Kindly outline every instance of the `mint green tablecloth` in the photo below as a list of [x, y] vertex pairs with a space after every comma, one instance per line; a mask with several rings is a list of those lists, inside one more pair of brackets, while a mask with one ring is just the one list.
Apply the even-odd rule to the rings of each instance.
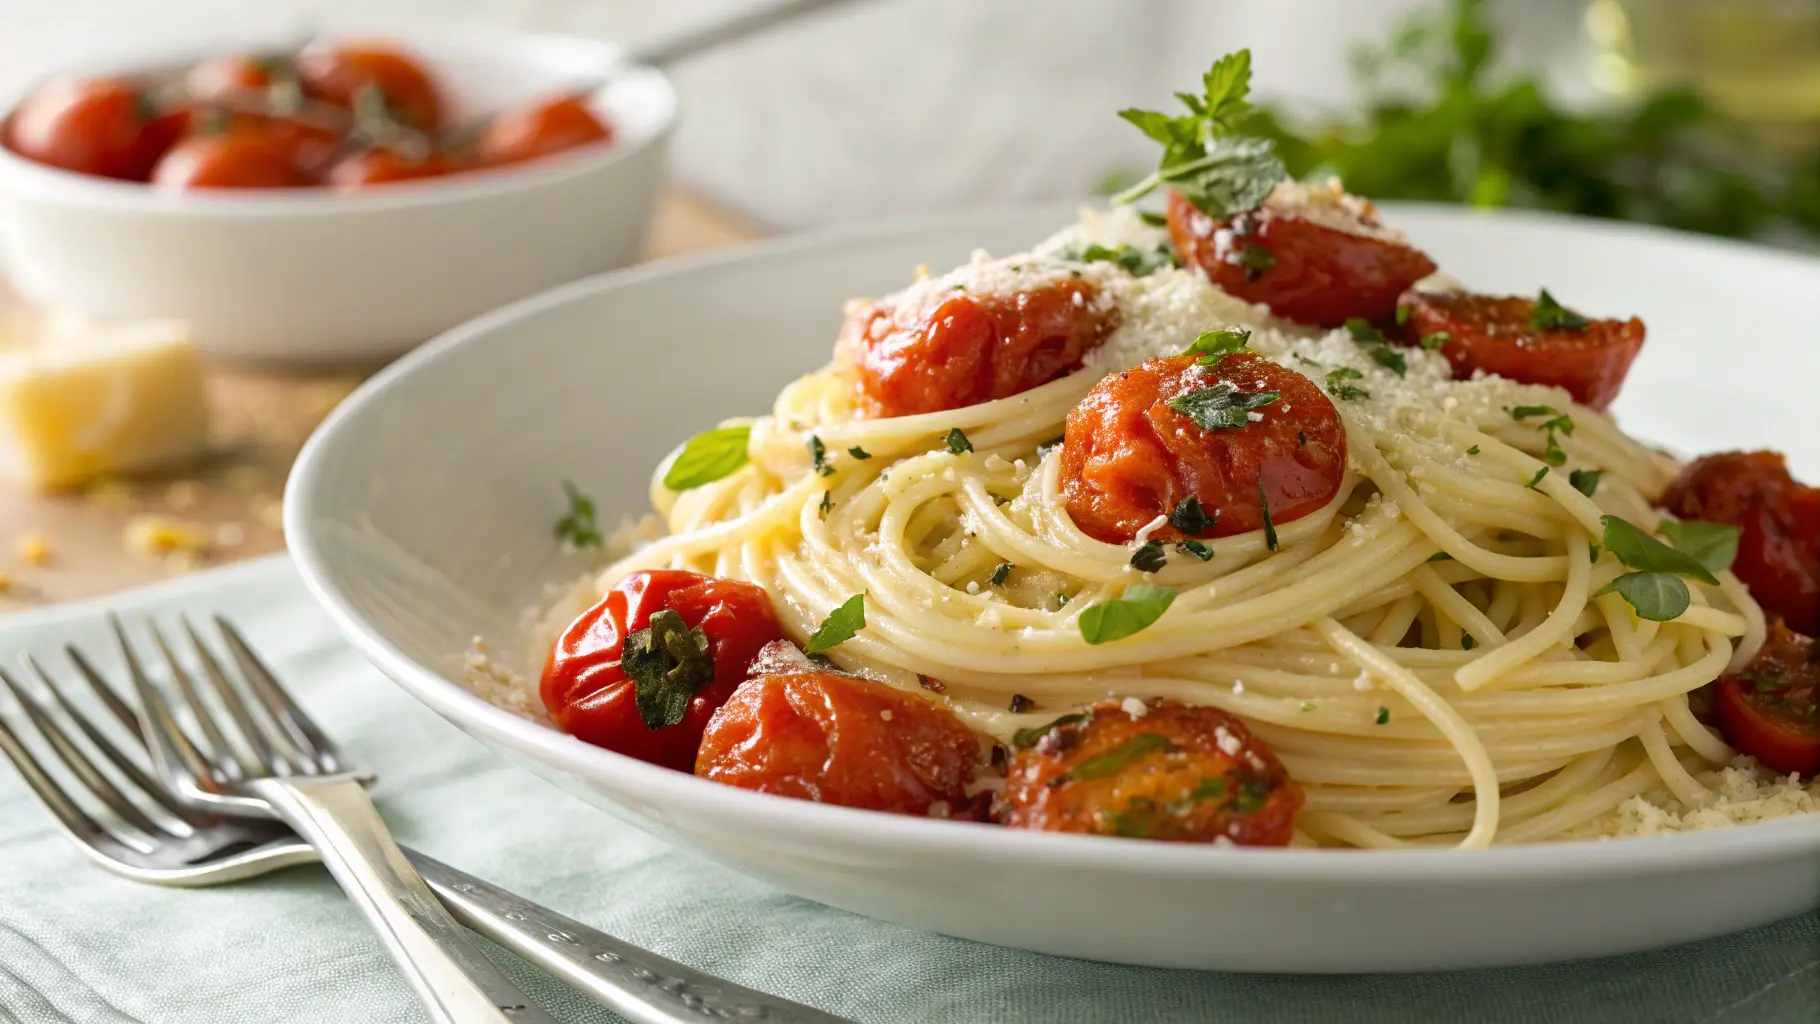
[[[401, 839], [562, 911], [697, 967], [867, 1022], [1116, 1022], [1641, 1021], [1820, 1022], [1820, 916], [1809, 915], [1741, 935], [1644, 955], [1538, 968], [1381, 977], [1276, 977], [1163, 971], [1069, 961], [916, 932], [838, 912], [785, 895], [676, 850], [596, 812], [487, 750], [412, 701], [343, 646], [282, 561], [269, 560], [135, 594], [115, 606], [230, 610], [336, 736], [379, 770], [379, 806]], [[79, 858], [9, 769], [0, 765], [0, 1019], [33, 1024], [411, 1022], [423, 1017], [377, 944], [322, 870], [307, 867], [232, 887], [188, 892], [141, 886], [110, 876]], [[74, 606], [0, 619], [0, 657], [9, 663], [25, 649], [51, 654], [71, 635], [99, 636], [95, 608]], [[527, 991], [565, 1021], [605, 1022], [619, 1019], [501, 954]]]

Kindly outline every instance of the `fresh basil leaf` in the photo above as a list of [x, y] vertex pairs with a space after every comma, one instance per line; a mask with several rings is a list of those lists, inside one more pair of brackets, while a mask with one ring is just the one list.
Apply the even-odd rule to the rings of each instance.
[[1162, 569], [1166, 563], [1166, 555], [1161, 543], [1151, 539], [1139, 547], [1130, 558], [1129, 563], [1131, 567], [1147, 573], [1153, 573]]
[[747, 451], [750, 432], [748, 425], [711, 430], [697, 435], [689, 441], [665, 474], [662, 484], [671, 491], [684, 491], [724, 478], [737, 470], [748, 461]]
[[804, 649], [806, 654], [815, 655], [839, 645], [851, 639], [865, 624], [864, 593], [854, 595], [841, 605], [832, 611], [812, 635]]
[[1708, 584], [1717, 584], [1717, 579], [1703, 562], [1694, 555], [1663, 543], [1627, 521], [1613, 515], [1605, 515], [1600, 519], [1604, 527], [1603, 546], [1627, 568], [1647, 573], [1665, 573], [1692, 578]]
[[1168, 407], [1187, 416], [1198, 426], [1204, 430], [1228, 429], [1242, 427], [1251, 422], [1249, 414], [1254, 410], [1270, 404], [1280, 399], [1280, 391], [1243, 392], [1229, 381], [1220, 381], [1212, 386], [1189, 392], [1167, 401]]
[[1574, 488], [1584, 495], [1590, 498], [1594, 495], [1599, 485], [1603, 471], [1576, 469], [1569, 473], [1569, 482]]
[[1597, 594], [1616, 592], [1629, 603], [1640, 618], [1656, 621], [1670, 621], [1685, 613], [1691, 602], [1691, 595], [1685, 582], [1679, 576], [1665, 572], [1645, 571], [1620, 575]]
[[1087, 643], [1095, 645], [1111, 642], [1138, 633], [1152, 625], [1162, 616], [1178, 594], [1173, 588], [1142, 584], [1135, 584], [1125, 589], [1122, 596], [1090, 606], [1081, 613], [1079, 627], [1082, 637]]
[[572, 482], [564, 480], [561, 485], [569, 506], [567, 513], [556, 521], [553, 531], [556, 537], [565, 541], [575, 548], [600, 547], [604, 541], [598, 525], [596, 508], [592, 500], [580, 491]]
[[1183, 354], [1198, 356], [1197, 366], [1213, 366], [1225, 355], [1245, 350], [1251, 334], [1250, 329], [1234, 328], [1203, 332], [1184, 350]]
[[700, 626], [689, 628], [677, 612], [664, 608], [651, 615], [648, 626], [627, 636], [622, 646], [621, 667], [627, 678], [633, 680], [636, 709], [645, 726], [654, 730], [678, 725], [686, 716], [693, 696], [713, 679], [713, 664], [706, 635]]
[[1170, 525], [1183, 534], [1190, 537], [1202, 535], [1215, 525], [1216, 518], [1207, 515], [1197, 496], [1189, 495], [1181, 500], [1170, 513], [1168, 519]]
[[857, 460], [867, 460], [871, 458], [871, 454], [862, 447], [854, 446], [848, 450], [850, 455]]
[[1530, 314], [1531, 327], [1539, 331], [1555, 329], [1582, 332], [1589, 327], [1590, 322], [1587, 318], [1560, 305], [1546, 289], [1542, 289]]
[[1113, 750], [1084, 759], [1068, 772], [1067, 776], [1074, 780], [1092, 780], [1105, 778], [1115, 775], [1132, 764], [1154, 753], [1174, 752], [1178, 749], [1177, 745], [1167, 737], [1156, 733], [1138, 733]]
[[1138, 216], [1141, 222], [1152, 227], [1167, 227], [1167, 219], [1163, 214], [1152, 211], [1139, 211]]
[[1730, 568], [1736, 557], [1741, 534], [1740, 528], [1734, 525], [1694, 520], [1663, 519], [1660, 528], [1672, 546], [1682, 552], [1691, 556], [1712, 572], [1716, 573]]
[[1192, 556], [1202, 561], [1208, 561], [1212, 559], [1214, 553], [1208, 545], [1198, 540], [1192, 539], [1185, 539], [1176, 544], [1177, 550], [1181, 552]]
[[952, 428], [945, 438], [945, 445], [949, 452], [956, 455], [973, 452], [973, 446], [963, 431], [959, 428]]

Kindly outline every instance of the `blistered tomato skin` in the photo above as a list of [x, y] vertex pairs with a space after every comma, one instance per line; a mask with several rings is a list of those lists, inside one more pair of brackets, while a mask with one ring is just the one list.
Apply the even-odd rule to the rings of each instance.
[[1538, 331], [1530, 321], [1537, 300], [1521, 297], [1496, 297], [1464, 292], [1410, 292], [1401, 297], [1402, 335], [1410, 343], [1445, 334], [1439, 350], [1449, 361], [1456, 379], [1468, 378], [1476, 369], [1525, 383], [1563, 387], [1580, 403], [1603, 411], [1616, 397], [1646, 338], [1642, 320], [1590, 319], [1583, 331], [1557, 327]]
[[1287, 846], [1305, 796], [1272, 752], [1235, 717], [1214, 707], [1189, 707], [1172, 701], [1151, 701], [1141, 716], [1132, 716], [1118, 701], [1096, 705], [1082, 715], [1065, 717], [1011, 757], [997, 806], [999, 820], [1013, 827], [1170, 841], [1265, 846]]
[[[544, 668], [541, 683], [542, 702], [559, 728], [583, 741], [678, 771], [691, 771], [708, 720], [745, 677], [752, 660], [765, 645], [783, 636], [767, 594], [757, 585], [678, 570], [652, 570], [629, 575], [600, 602], [576, 619], [558, 640]], [[709, 642], [714, 677], [695, 694], [682, 723], [656, 730], [647, 727], [637, 711], [635, 686], [621, 668], [624, 637], [649, 626], [651, 615], [666, 608], [675, 611], [690, 628], [700, 626]]]
[[1421, 251], [1392, 240], [1351, 233], [1298, 217], [1292, 207], [1278, 207], [1270, 201], [1254, 212], [1218, 220], [1205, 216], [1181, 195], [1171, 192], [1167, 207], [1168, 228], [1184, 264], [1201, 268], [1212, 283], [1236, 297], [1268, 306], [1275, 314], [1300, 323], [1336, 327], [1354, 316], [1377, 321], [1393, 316], [1399, 294], [1436, 270], [1435, 264]]
[[[1261, 529], [1264, 513], [1259, 488], [1267, 500], [1272, 524], [1280, 527], [1325, 506], [1340, 490], [1346, 463], [1345, 429], [1330, 399], [1310, 379], [1253, 353], [1239, 351], [1204, 369], [1189, 355], [1161, 357], [1103, 379], [1068, 415], [1060, 457], [1064, 493], [1072, 520], [1086, 534], [1107, 543], [1130, 543], [1141, 529], [1192, 495], [1215, 522], [1201, 537], [1221, 537]], [[1279, 391], [1281, 399], [1253, 411], [1259, 418], [1242, 426], [1205, 430], [1167, 402], [1227, 380], [1244, 392]], [[1162, 527], [1149, 534], [1160, 541], [1181, 539], [1174, 527]]]
[[1783, 618], [1792, 629], [1809, 636], [1820, 635], [1820, 488], [1806, 486], [1792, 479], [1780, 452], [1726, 452], [1699, 458], [1685, 466], [1660, 501], [1663, 507], [1678, 518], [1731, 524], [1741, 528], [1737, 557], [1731, 569], [1770, 615]]
[[863, 403], [873, 416], [892, 417], [951, 410], [1019, 394], [1070, 373], [1117, 326], [1116, 308], [1097, 300], [1094, 287], [1079, 279], [1065, 279], [1010, 295], [976, 296], [959, 292], [925, 310], [898, 310], [870, 302], [850, 311], [838, 346], [844, 360], [855, 370]]
[[709, 723], [696, 764], [696, 774], [731, 786], [816, 802], [916, 816], [966, 817], [977, 804], [966, 791], [982, 765], [983, 742], [950, 712], [926, 700], [879, 683], [827, 671], [800, 671], [759, 675], [742, 684]]
[[1773, 771], [1811, 777], [1820, 772], [1820, 666], [1820, 650], [1815, 641], [1778, 623], [1772, 626], [1764, 644], [1743, 671], [1719, 680], [1717, 704], [1721, 729], [1728, 742]]

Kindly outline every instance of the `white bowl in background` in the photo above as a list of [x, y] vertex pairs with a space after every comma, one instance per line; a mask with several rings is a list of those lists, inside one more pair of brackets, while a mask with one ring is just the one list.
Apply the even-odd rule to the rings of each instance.
[[[440, 83], [454, 122], [513, 108], [554, 91], [612, 77], [592, 100], [617, 133], [612, 145], [580, 149], [517, 166], [346, 193], [326, 189], [175, 192], [43, 166], [0, 146], [0, 241], [13, 287], [31, 302], [102, 318], [176, 317], [191, 322], [205, 351], [221, 356], [281, 362], [340, 362], [388, 358], [489, 309], [565, 282], [629, 264], [637, 258], [662, 182], [665, 155], [677, 114], [677, 97], [667, 77], [653, 68], [620, 66], [613, 45], [579, 38], [489, 31], [445, 34], [386, 34], [422, 57]], [[296, 40], [226, 40], [177, 52], [144, 53], [81, 64], [62, 73], [83, 76], [173, 70], [208, 55], [296, 45]], [[5, 103], [9, 115], [24, 97], [23, 92]]]
[[[851, 810], [734, 789], [602, 750], [486, 703], [459, 684], [470, 639], [484, 636], [497, 660], [534, 677], [544, 652], [524, 648], [522, 612], [586, 568], [560, 552], [550, 530], [563, 506], [558, 481], [572, 479], [597, 500], [606, 523], [644, 511], [651, 468], [677, 443], [724, 417], [768, 411], [778, 388], [829, 359], [844, 299], [903, 286], [915, 265], [954, 266], [976, 247], [1010, 252], [1051, 233], [1072, 209], [970, 216], [790, 241], [636, 268], [551, 291], [468, 324], [384, 370], [331, 415], [301, 455], [286, 493], [286, 540], [308, 586], [363, 655], [415, 697], [517, 761], [610, 813], [795, 894], [892, 922], [1025, 949], [1108, 961], [1244, 971], [1349, 972], [1509, 965], [1626, 953], [1735, 931], [1813, 908], [1820, 898], [1820, 816], [1659, 838], [1514, 846], [1483, 851], [1235, 849], [1036, 832]], [[1785, 446], [1797, 473], [1820, 474], [1820, 438], [1812, 432], [1811, 382], [1820, 376], [1820, 348], [1799, 343], [1802, 328], [1820, 321], [1820, 260], [1694, 236], [1569, 218], [1386, 204], [1383, 215], [1466, 283], [1491, 290], [1530, 293], [1542, 284], [1578, 308], [1644, 316], [1651, 335], [1615, 413], [1636, 434], [1691, 450]], [[1689, 415], [1688, 395], [1730, 414]]]

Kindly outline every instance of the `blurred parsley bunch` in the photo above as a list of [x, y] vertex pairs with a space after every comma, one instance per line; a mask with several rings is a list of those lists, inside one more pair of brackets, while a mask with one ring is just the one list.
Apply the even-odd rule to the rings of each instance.
[[1538, 208], [1655, 224], [1727, 236], [1748, 236], [1783, 218], [1810, 232], [1820, 232], [1820, 165], [1780, 171], [1759, 158], [1696, 93], [1680, 90], [1659, 92], [1626, 111], [1576, 113], [1558, 108], [1532, 76], [1494, 77], [1490, 69], [1497, 47], [1480, 0], [1446, 0], [1441, 8], [1409, 17], [1382, 47], [1361, 49], [1354, 58], [1367, 98], [1359, 117], [1315, 124], [1300, 132], [1280, 110], [1260, 108], [1245, 130], [1273, 139], [1290, 175], [1339, 175], [1351, 192], [1380, 199], [1410, 199]]

